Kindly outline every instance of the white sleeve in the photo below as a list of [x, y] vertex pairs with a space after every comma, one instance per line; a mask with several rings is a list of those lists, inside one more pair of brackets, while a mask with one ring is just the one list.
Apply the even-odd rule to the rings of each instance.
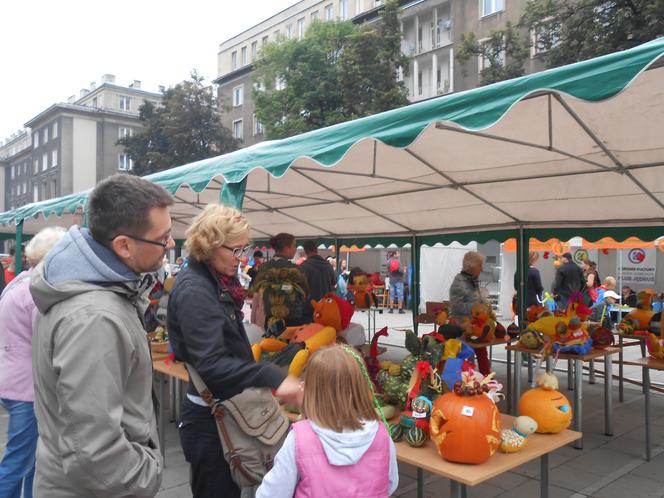
[[283, 445], [276, 455], [273, 468], [267, 473], [256, 492], [255, 498], [292, 498], [294, 494], [299, 478], [295, 456], [295, 438], [294, 431], [290, 430]]
[[388, 496], [392, 495], [396, 490], [398, 488], [399, 480], [398, 468], [396, 456], [396, 449], [393, 441], [390, 439], [389, 443], [390, 453], [389, 473], [388, 492]]

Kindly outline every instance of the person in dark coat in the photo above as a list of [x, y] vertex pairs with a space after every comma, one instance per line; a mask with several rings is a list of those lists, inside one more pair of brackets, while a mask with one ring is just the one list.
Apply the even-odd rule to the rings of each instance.
[[[529, 254], [529, 265], [527, 277], [527, 288], [525, 298], [525, 302], [526, 308], [535, 305], [540, 305], [542, 301], [542, 297], [543, 287], [539, 270], [535, 267], [535, 263], [539, 260], [539, 253], [535, 251], [531, 251]], [[519, 284], [517, 281], [517, 276], [515, 272], [514, 281], [514, 288], [518, 293], [519, 289]]]
[[303, 316], [305, 321], [313, 321], [313, 307], [310, 300], [319, 301], [326, 293], [334, 291], [336, 284], [336, 276], [332, 265], [318, 254], [318, 245], [316, 240], [306, 240], [303, 245], [304, 251], [307, 259], [299, 266], [307, 281], [309, 289], [308, 299], [303, 303]]
[[[248, 387], [265, 387], [276, 390], [276, 396], [286, 403], [301, 404], [300, 380], [286, 374], [270, 363], [255, 363], [243, 323], [244, 291], [237, 277], [237, 269], [242, 257], [250, 251], [248, 221], [238, 210], [225, 206], [211, 203], [198, 215], [187, 232], [186, 246], [190, 253], [189, 265], [179, 273], [169, 299], [168, 312], [168, 329], [170, 341], [176, 360], [188, 363], [195, 369], [215, 398], [223, 401], [238, 394]], [[225, 460], [215, 421], [209, 407], [200, 396], [193, 384], [189, 383], [188, 391], [182, 403], [181, 416], [177, 424], [184, 454], [191, 467], [191, 487], [194, 498], [240, 497], [240, 490], [232, 480], [229, 467]]]
[[553, 286], [553, 292], [556, 299], [558, 310], [564, 311], [567, 307], [568, 302], [571, 295], [577, 292], [582, 292], [585, 286], [585, 277], [583, 271], [573, 260], [571, 253], [567, 252], [562, 255], [563, 264], [557, 269]]

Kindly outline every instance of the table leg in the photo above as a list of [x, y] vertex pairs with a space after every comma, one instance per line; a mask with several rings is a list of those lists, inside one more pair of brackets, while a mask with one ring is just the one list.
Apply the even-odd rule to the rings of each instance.
[[[574, 399], [574, 430], [582, 433], [582, 406], [583, 398], [582, 400], [583, 377], [583, 362], [579, 359], [574, 359], [574, 381], [575, 386]], [[583, 437], [575, 441], [575, 449], [583, 449]]]
[[[647, 354], [645, 339], [643, 340], [639, 339], [639, 343], [641, 351], [641, 357], [645, 357], [649, 356]], [[644, 384], [642, 387], [643, 394], [644, 393], [645, 394], [646, 393], [646, 389]]]
[[512, 369], [511, 358], [512, 354], [511, 350], [507, 349], [506, 351], [507, 371], [507, 409], [509, 413], [514, 414], [513, 407], [512, 408], [514, 394], [513, 389]]
[[612, 382], [612, 355], [606, 355], [604, 358], [604, 376], [605, 418], [605, 435], [612, 436], [613, 434], [613, 411], [612, 413], [613, 405]]
[[548, 498], [549, 494], [549, 454], [545, 452], [540, 458], [540, 498]]
[[175, 389], [174, 416], [176, 423], [178, 419], [179, 421], [181, 404], [182, 392], [182, 388], [183, 382], [179, 379], [175, 379]]
[[521, 351], [515, 351], [514, 379], [514, 389], [512, 401], [513, 407], [512, 413], [516, 416], [518, 415], [518, 401], [520, 396], [521, 386]]
[[528, 361], [527, 365], [528, 371], [528, 382], [532, 387], [533, 379], [533, 359], [531, 354], [527, 354], [527, 361]]
[[553, 371], [553, 359], [551, 355], [547, 355], [545, 360], [546, 366], [546, 372], [548, 373], [552, 373]]
[[452, 480], [450, 482], [450, 497], [453, 498], [460, 498], [460, 483], [456, 481]]
[[489, 368], [491, 369], [492, 364], [492, 360], [493, 354], [492, 355], [493, 347], [494, 346], [489, 346]]
[[623, 402], [624, 398], [624, 394], [623, 369], [623, 335], [619, 333], [619, 402]]
[[175, 412], [176, 408], [176, 380], [173, 376], [168, 376], [169, 390], [169, 404], [170, 408], [169, 415], [169, 421], [175, 421], [176, 416]]
[[467, 485], [462, 483], [460, 484], [461, 494], [461, 498], [467, 498]]
[[160, 407], [158, 417], [158, 426], [159, 442], [163, 457], [165, 462], [165, 417], [164, 413], [166, 408], [165, 403], [165, 385], [166, 381], [163, 375], [155, 373], [155, 374], [159, 380], [159, 401]]
[[424, 498], [424, 489], [425, 485], [424, 480], [424, 471], [423, 469], [418, 467], [417, 470], [417, 498]]
[[650, 416], [650, 381], [649, 370], [647, 367], [643, 367], [642, 371], [643, 381], [643, 385], [645, 389], [645, 428], [646, 450], [646, 460], [649, 461], [651, 460], [651, 451]]
[[589, 365], [589, 384], [595, 384], [595, 365], [594, 360], [590, 360]]
[[569, 390], [573, 390], [573, 367], [572, 360], [567, 360], [567, 389]]

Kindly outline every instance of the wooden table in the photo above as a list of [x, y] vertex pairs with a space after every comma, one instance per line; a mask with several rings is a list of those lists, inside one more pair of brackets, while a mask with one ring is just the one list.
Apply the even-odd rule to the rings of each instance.
[[[189, 376], [183, 363], [172, 361], [167, 364], [163, 361], [168, 355], [153, 354], [153, 371], [166, 377], [167, 381], [172, 381], [171, 398], [171, 411], [177, 419], [179, 415], [179, 403], [183, 390], [183, 383], [189, 383]], [[159, 399], [158, 428], [160, 446], [162, 450], [162, 454], [165, 458], [165, 412], [166, 408], [165, 403], [165, 381], [159, 380]]]
[[[484, 463], [477, 465], [459, 464], [446, 461], [439, 456], [432, 440], [428, 440], [422, 448], [412, 448], [404, 442], [396, 443], [396, 449], [397, 461], [417, 466], [418, 497], [424, 497], [424, 470], [451, 480], [451, 497], [466, 496], [467, 486], [475, 486], [533, 460], [540, 457], [540, 496], [544, 498], [548, 497], [549, 491], [549, 453], [581, 438], [582, 433], [566, 430], [558, 434], [534, 434], [528, 437], [528, 441], [524, 448], [519, 452], [511, 454], [505, 454], [498, 451]], [[511, 428], [514, 417], [502, 413], [502, 428]]]
[[[612, 355], [619, 352], [619, 348], [610, 347], [603, 349], [592, 349], [589, 353], [582, 355], [563, 353], [559, 354], [557, 358], [574, 362], [574, 393], [573, 426], [576, 431], [582, 432], [582, 413], [583, 363], [600, 358], [604, 358], [605, 369], [604, 374], [604, 395], [605, 435], [613, 436], [612, 389]], [[535, 350], [526, 348], [520, 344], [508, 345], [506, 349], [515, 351], [515, 364], [514, 393], [512, 409], [512, 413], [517, 414], [521, 387], [521, 354], [540, 354], [540, 350]], [[581, 436], [575, 444], [575, 448], [583, 449], [583, 440]], [[546, 370], [550, 369], [549, 362]]]
[[650, 369], [660, 371], [664, 370], [664, 360], [661, 360], [650, 357], [645, 357], [635, 360], [626, 361], [625, 364], [635, 366], [642, 366], [642, 377], [644, 390], [645, 408], [645, 432], [646, 454], [646, 460], [651, 461], [651, 449], [650, 426]]
[[[644, 335], [624, 334], [615, 330], [612, 332], [618, 336], [618, 347], [620, 348], [619, 357], [619, 401], [623, 403], [624, 395], [624, 377], [623, 373], [624, 357], [623, 348], [629, 346], [638, 344], [640, 346], [642, 357], [646, 357], [646, 340], [648, 336]], [[633, 342], [624, 343], [624, 339], [632, 340]], [[644, 394], [645, 392], [645, 385], [644, 387]]]

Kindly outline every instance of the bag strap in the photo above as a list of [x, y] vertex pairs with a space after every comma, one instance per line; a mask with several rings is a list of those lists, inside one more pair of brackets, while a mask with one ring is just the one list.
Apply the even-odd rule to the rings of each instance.
[[189, 373], [190, 378], [201, 397], [206, 404], [211, 407], [211, 412], [215, 419], [220, 440], [227, 448], [231, 466], [236, 467], [239, 472], [249, 481], [253, 480], [244, 467], [229, 435], [223, 420], [225, 414], [225, 410], [220, 401], [215, 399], [203, 380], [193, 367], [189, 363], [184, 363]]

